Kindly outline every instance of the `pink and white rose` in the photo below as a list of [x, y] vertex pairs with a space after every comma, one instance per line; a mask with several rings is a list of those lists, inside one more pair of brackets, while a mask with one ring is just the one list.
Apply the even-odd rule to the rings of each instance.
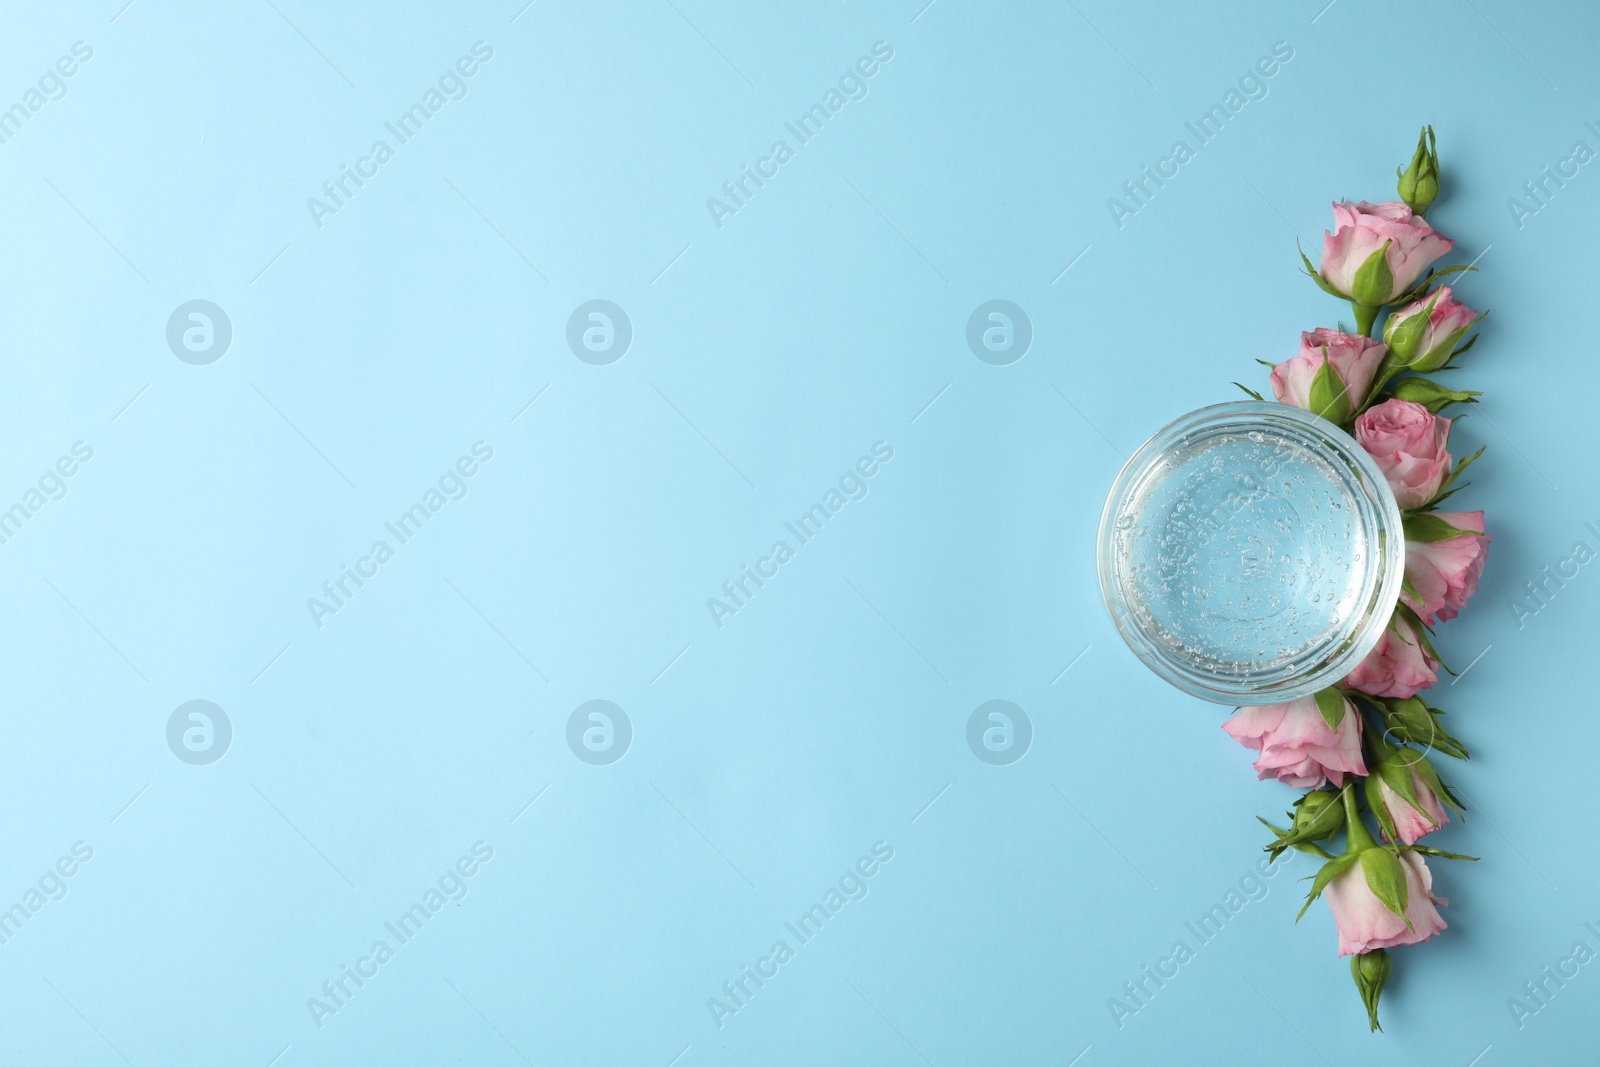
[[1225, 731], [1245, 746], [1261, 753], [1254, 764], [1259, 779], [1275, 778], [1298, 788], [1317, 788], [1329, 782], [1342, 787], [1346, 774], [1367, 775], [1361, 752], [1360, 718], [1351, 700], [1343, 697], [1344, 715], [1337, 730], [1329, 728], [1313, 695], [1285, 703], [1241, 708], [1222, 726]]
[[1437, 683], [1439, 663], [1428, 651], [1422, 639], [1409, 620], [1400, 613], [1396, 613], [1376, 647], [1342, 683], [1345, 687], [1377, 697], [1406, 698]]
[[1457, 529], [1470, 532], [1438, 541], [1426, 542], [1406, 540], [1405, 575], [1408, 587], [1402, 591], [1402, 599], [1413, 608], [1424, 622], [1430, 624], [1455, 618], [1465, 603], [1477, 590], [1491, 537], [1484, 535], [1484, 512], [1432, 512], [1433, 517]]
[[1303, 333], [1299, 355], [1276, 365], [1270, 375], [1270, 385], [1278, 402], [1313, 411], [1312, 384], [1326, 362], [1344, 385], [1344, 402], [1324, 403], [1331, 410], [1314, 412], [1336, 422], [1342, 422], [1363, 403], [1377, 370], [1388, 350], [1383, 343], [1361, 335], [1348, 334], [1333, 329], [1321, 328]]
[[1383, 471], [1401, 509], [1414, 509], [1431, 502], [1451, 468], [1452, 460], [1447, 448], [1451, 420], [1434, 414], [1421, 404], [1394, 398], [1374, 406], [1361, 414], [1355, 421], [1355, 437]]
[[[1344, 296], [1361, 305], [1375, 307], [1389, 303], [1412, 288], [1425, 269], [1453, 248], [1453, 241], [1440, 235], [1408, 206], [1400, 202], [1374, 204], [1363, 201], [1358, 203], [1340, 202], [1333, 205], [1337, 229], [1326, 234], [1319, 272], [1323, 280]], [[1361, 268], [1381, 252], [1388, 270], [1361, 274]]]
[[1437, 369], [1446, 363], [1467, 330], [1479, 317], [1478, 313], [1455, 299], [1450, 287], [1442, 286], [1432, 293], [1395, 311], [1385, 323], [1383, 334], [1385, 342], [1389, 344], [1401, 366], [1424, 372]]
[[1363, 954], [1374, 950], [1418, 943], [1444, 931], [1447, 925], [1438, 912], [1437, 906], [1447, 904], [1447, 900], [1431, 894], [1432, 876], [1423, 856], [1413, 851], [1400, 851], [1398, 861], [1403, 867], [1408, 893], [1404, 919], [1390, 910], [1367, 885], [1361, 862], [1354, 863], [1330, 882], [1324, 892], [1338, 929], [1340, 956]]

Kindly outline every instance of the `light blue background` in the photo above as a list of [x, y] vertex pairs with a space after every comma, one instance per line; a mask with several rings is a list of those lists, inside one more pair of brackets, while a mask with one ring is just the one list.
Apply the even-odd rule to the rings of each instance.
[[[1520, 1030], [1505, 1003], [1600, 921], [1591, 809], [1596, 575], [1587, 569], [1520, 628], [1509, 601], [1600, 521], [1593, 464], [1592, 285], [1599, 175], [1592, 164], [1519, 228], [1506, 203], [1600, 121], [1600, 13], [1580, 2], [1121, 4], [718, 4], [701, 0], [328, 6], [297, 0], [102, 0], [11, 8], [0, 38], [0, 106], [9, 106], [79, 40], [94, 56], [0, 151], [0, 508], [81, 439], [95, 455], [0, 551], [5, 676], [0, 906], [9, 905], [78, 840], [95, 854], [0, 952], [1, 1060], [21, 1064], [673, 1063], [1102, 1064], [1237, 1062], [1576, 1063], [1592, 1059], [1600, 974], [1588, 966]], [[1184, 930], [1245, 876], [1294, 791], [1254, 781], [1249, 755], [1216, 728], [1226, 712], [1165, 688], [1119, 643], [1098, 600], [1092, 549], [1100, 501], [1124, 454], [1180, 412], [1225, 399], [1346, 311], [1297, 274], [1296, 235], [1315, 253], [1333, 198], [1387, 199], [1421, 122], [1437, 127], [1449, 192], [1430, 217], [1480, 269], [1458, 292], [1494, 312], [1458, 380], [1488, 395], [1456, 431], [1457, 453], [1489, 444], [1462, 503], [1487, 509], [1494, 544], [1478, 600], [1439, 640], [1466, 680], [1437, 694], [1476, 759], [1443, 770], [1481, 810], [1436, 840], [1483, 861], [1436, 865], [1449, 932], [1398, 957], [1381, 1035], [1369, 1035], [1325, 906], [1292, 923], [1310, 860], [1291, 862], [1206, 946]], [[479, 839], [495, 850], [469, 887], [319, 1030], [306, 1004]], [[895, 450], [868, 487], [720, 630], [704, 606], [878, 440]], [[878, 840], [895, 850], [869, 886], [720, 1030], [705, 1005]], [[495, 450], [468, 487], [320, 630], [305, 605], [478, 440]], [[720, 229], [705, 205], [879, 40], [895, 51], [867, 87]], [[478, 40], [494, 58], [320, 230], [305, 205]], [[1116, 227], [1105, 204], [1281, 40], [1294, 59], [1136, 215]], [[986, 766], [965, 745], [967, 716], [991, 698], [1019, 703], [1036, 733], [1020, 763]], [[991, 367], [965, 345], [967, 315], [990, 298], [1022, 305], [1036, 334], [1019, 363]], [[619, 763], [580, 763], [564, 740], [568, 714], [596, 697], [624, 707], [636, 733]], [[582, 363], [563, 339], [572, 309], [601, 297], [626, 309], [635, 339], [619, 363]], [[190, 767], [166, 747], [168, 715], [197, 697], [224, 707], [235, 736], [219, 763]], [[167, 316], [191, 298], [224, 307], [235, 335], [221, 361], [193, 367], [166, 347]], [[1197, 956], [1120, 1030], [1106, 1003], [1182, 938]]]

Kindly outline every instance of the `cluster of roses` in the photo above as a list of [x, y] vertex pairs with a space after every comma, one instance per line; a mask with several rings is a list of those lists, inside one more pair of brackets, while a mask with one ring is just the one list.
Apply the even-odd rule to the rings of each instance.
[[[1277, 837], [1268, 852], [1294, 847], [1324, 858], [1305, 905], [1325, 894], [1337, 924], [1340, 956], [1352, 956], [1352, 973], [1376, 1031], [1377, 1006], [1393, 965], [1385, 949], [1420, 942], [1444, 929], [1425, 856], [1469, 859], [1416, 843], [1448, 822], [1446, 807], [1462, 808], [1424, 753], [1434, 750], [1463, 760], [1468, 753], [1439, 723], [1441, 713], [1418, 694], [1437, 683], [1440, 661], [1430, 639], [1432, 626], [1455, 617], [1477, 588], [1488, 544], [1482, 513], [1438, 510], [1465, 469], [1483, 450], [1455, 463], [1447, 449], [1452, 421], [1438, 413], [1453, 404], [1473, 403], [1478, 393], [1449, 389], [1424, 375], [1446, 369], [1477, 340], [1462, 340], [1481, 315], [1460, 303], [1439, 278], [1466, 268], [1429, 269], [1454, 246], [1422, 218], [1439, 191], [1437, 153], [1429, 127], [1398, 186], [1403, 203], [1335, 203], [1336, 230], [1325, 237], [1320, 269], [1304, 264], [1321, 288], [1353, 304], [1357, 332], [1320, 329], [1303, 334], [1300, 355], [1274, 366], [1269, 380], [1276, 400], [1314, 412], [1347, 429], [1381, 468], [1403, 514], [1406, 551], [1401, 599], [1380, 642], [1358, 667], [1335, 687], [1289, 703], [1239, 709], [1223, 729], [1259, 754], [1258, 775], [1310, 790], [1295, 803], [1287, 831], [1267, 824]], [[1376, 842], [1361, 813], [1356, 778], [1384, 843]], [[1343, 852], [1335, 856], [1323, 849], [1342, 828], [1347, 841]], [[1376, 327], [1381, 310], [1391, 309], [1379, 337]]]

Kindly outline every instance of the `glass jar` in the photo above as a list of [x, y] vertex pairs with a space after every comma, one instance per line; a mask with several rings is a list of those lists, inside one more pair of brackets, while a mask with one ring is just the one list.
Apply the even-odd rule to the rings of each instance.
[[1186, 693], [1221, 704], [1258, 705], [1297, 699], [1333, 684], [1352, 671], [1379, 641], [1397, 602], [1404, 572], [1404, 540], [1399, 509], [1381, 471], [1367, 453], [1338, 426], [1304, 410], [1277, 403], [1245, 401], [1215, 405], [1189, 413], [1158, 432], [1132, 455], [1115, 480], [1101, 516], [1098, 556], [1099, 581], [1108, 610], [1126, 643], [1154, 672]]

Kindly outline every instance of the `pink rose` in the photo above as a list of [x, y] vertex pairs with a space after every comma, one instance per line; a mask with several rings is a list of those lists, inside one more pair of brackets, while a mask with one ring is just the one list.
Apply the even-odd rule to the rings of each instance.
[[1362, 413], [1355, 421], [1355, 437], [1383, 471], [1401, 509], [1414, 509], [1426, 504], [1437, 494], [1452, 462], [1447, 446], [1451, 420], [1434, 414], [1421, 404], [1395, 398], [1383, 402]]
[[1299, 788], [1317, 788], [1330, 781], [1337, 787], [1343, 784], [1345, 774], [1367, 775], [1361, 752], [1360, 718], [1351, 702], [1343, 698], [1344, 714], [1338, 730], [1329, 729], [1313, 695], [1285, 703], [1241, 708], [1222, 728], [1245, 746], [1261, 753], [1254, 765], [1260, 779], [1274, 778]]
[[1431, 294], [1394, 312], [1385, 323], [1383, 335], [1401, 366], [1418, 371], [1435, 371], [1447, 362], [1464, 334], [1479, 317], [1474, 310], [1456, 301], [1449, 286], [1442, 286]]
[[1427, 650], [1421, 638], [1406, 618], [1397, 611], [1378, 644], [1356, 669], [1343, 680], [1343, 686], [1377, 697], [1408, 698], [1436, 683], [1439, 663]]
[[1362, 863], [1356, 862], [1332, 880], [1324, 891], [1337, 926], [1340, 956], [1363, 954], [1378, 949], [1418, 943], [1447, 928], [1435, 905], [1448, 904], [1446, 899], [1433, 896], [1431, 872], [1420, 854], [1407, 850], [1399, 853], [1398, 861], [1402, 866], [1408, 891], [1405, 919], [1394, 913], [1375, 895], [1366, 882]]
[[1401, 596], [1427, 624], [1455, 618], [1466, 600], [1476, 592], [1491, 538], [1483, 534], [1484, 526], [1483, 511], [1465, 513], [1433, 512], [1431, 516], [1457, 529], [1473, 531], [1439, 541], [1427, 542], [1407, 540], [1405, 574], [1409, 589], [1403, 590]]
[[[1271, 388], [1278, 401], [1319, 414], [1333, 422], [1342, 423], [1364, 403], [1375, 373], [1388, 350], [1384, 344], [1364, 336], [1347, 334], [1331, 329], [1322, 328], [1303, 334], [1299, 355], [1276, 365], [1270, 376]], [[1312, 385], [1325, 363], [1331, 366], [1341, 387], [1332, 398], [1321, 398], [1318, 411], [1312, 402]]]
[[[1326, 283], [1353, 302], [1373, 308], [1385, 304], [1411, 289], [1424, 270], [1453, 247], [1453, 241], [1438, 234], [1404, 203], [1363, 203], [1335, 202], [1336, 232], [1326, 233], [1319, 274]], [[1381, 252], [1386, 269], [1362, 273], [1363, 266]]]
[[[1381, 803], [1394, 823], [1400, 839], [1404, 844], [1413, 844], [1423, 836], [1440, 828], [1449, 821], [1443, 804], [1426, 781], [1413, 770], [1408, 772], [1419, 803], [1424, 810], [1420, 811], [1379, 777], [1372, 778]], [[1384, 837], [1388, 841], [1388, 833], [1379, 825]]]

